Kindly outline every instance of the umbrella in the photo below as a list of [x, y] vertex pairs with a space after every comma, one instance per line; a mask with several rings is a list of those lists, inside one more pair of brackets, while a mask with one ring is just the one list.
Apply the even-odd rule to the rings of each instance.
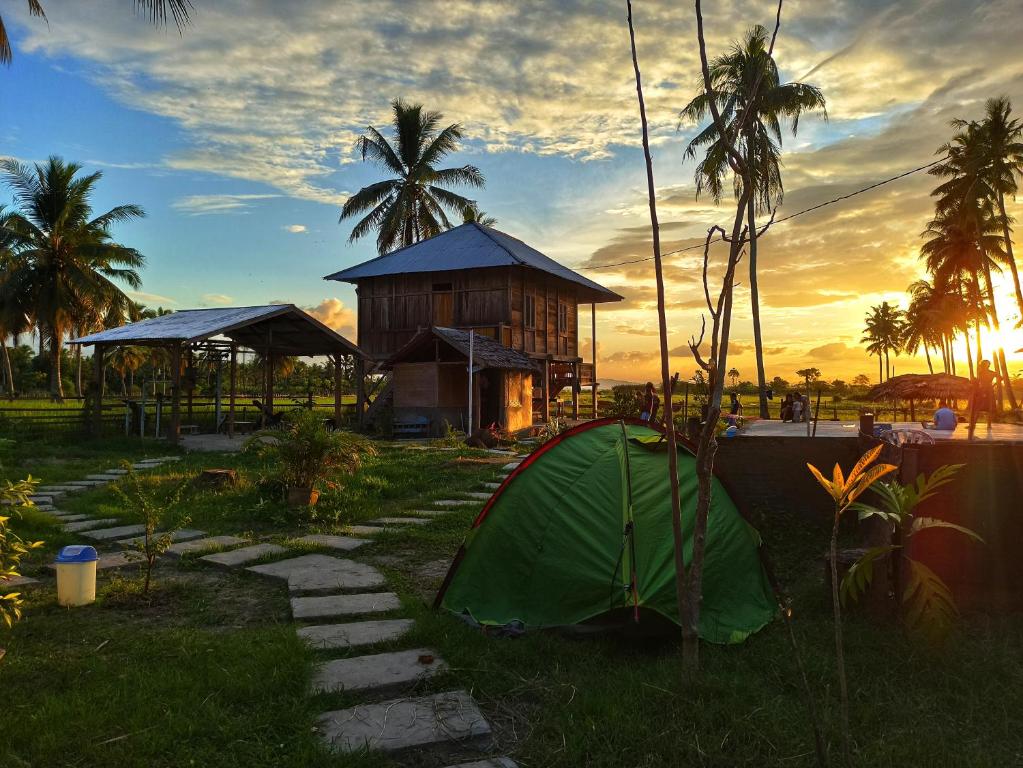
[[965, 399], [970, 396], [971, 382], [967, 378], [941, 373], [937, 374], [905, 374], [893, 377], [887, 381], [874, 387], [867, 393], [866, 398], [873, 401], [882, 401], [898, 399]]

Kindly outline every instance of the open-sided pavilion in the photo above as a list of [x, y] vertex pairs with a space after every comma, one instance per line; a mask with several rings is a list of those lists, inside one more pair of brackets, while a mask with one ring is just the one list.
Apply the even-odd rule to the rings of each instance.
[[362, 415], [364, 403], [363, 377], [365, 356], [359, 347], [296, 306], [288, 303], [261, 306], [183, 310], [74, 339], [71, 344], [94, 347], [94, 388], [93, 431], [97, 436], [101, 432], [105, 358], [107, 350], [120, 346], [146, 346], [163, 348], [169, 352], [171, 384], [171, 411], [168, 436], [172, 442], [179, 442], [181, 430], [181, 364], [183, 355], [190, 351], [214, 351], [230, 353], [229, 389], [226, 428], [228, 435], [234, 435], [237, 380], [237, 356], [239, 349], [247, 349], [262, 355], [266, 362], [263, 385], [264, 407], [272, 414], [274, 398], [274, 366], [279, 357], [329, 357], [335, 362], [334, 403], [335, 423], [340, 423], [342, 408], [342, 361], [347, 358], [354, 362], [356, 374], [356, 414]]

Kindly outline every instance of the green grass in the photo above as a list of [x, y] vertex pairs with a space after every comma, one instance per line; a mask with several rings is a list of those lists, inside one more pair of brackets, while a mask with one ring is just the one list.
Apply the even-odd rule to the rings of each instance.
[[[107, 766], [384, 766], [386, 758], [328, 756], [311, 731], [316, 714], [361, 700], [349, 694], [303, 695], [314, 659], [342, 654], [306, 651], [295, 640], [282, 587], [250, 575], [213, 571], [193, 561], [158, 568], [156, 597], [144, 601], [130, 582], [107, 585], [96, 605], [68, 612], [55, 607], [51, 589], [31, 592], [26, 619], [0, 640], [8, 649], [0, 674], [5, 710], [0, 765]], [[482, 636], [457, 619], [428, 608], [437, 586], [478, 506], [462, 508], [426, 526], [387, 532], [349, 556], [380, 567], [418, 625], [409, 638], [351, 654], [424, 646], [437, 650], [451, 670], [418, 686], [417, 692], [470, 689], [496, 730], [498, 749], [526, 766], [813, 766], [813, 743], [802, 692], [783, 625], [772, 625], [739, 647], [702, 646], [702, 672], [694, 682], [683, 679], [677, 640], [621, 636], [581, 637], [544, 631], [510, 641]], [[1023, 737], [1015, 724], [1023, 701], [1023, 619], [969, 617], [944, 649], [929, 649], [912, 643], [895, 624], [876, 623], [856, 614], [849, 616], [846, 635], [856, 766], [999, 766], [1023, 764]], [[152, 472], [153, 481], [166, 485], [187, 481], [204, 466], [235, 466], [243, 477], [240, 487], [189, 499], [193, 526], [220, 533], [251, 531], [281, 539], [308, 531], [343, 531], [345, 525], [382, 515], [401, 514], [496, 476], [503, 461], [483, 463], [480, 453], [383, 449], [356, 478], [325, 494], [313, 520], [291, 513], [259, 490], [260, 465], [251, 456], [194, 456]], [[777, 510], [761, 509], [756, 521], [769, 545], [777, 572], [795, 598], [794, 624], [815, 696], [824, 718], [833, 765], [839, 764], [836, 682], [830, 604], [821, 584], [827, 520], [814, 524]], [[92, 511], [116, 511], [109, 488], [85, 493], [72, 503]], [[422, 760], [426, 768], [459, 762]]]

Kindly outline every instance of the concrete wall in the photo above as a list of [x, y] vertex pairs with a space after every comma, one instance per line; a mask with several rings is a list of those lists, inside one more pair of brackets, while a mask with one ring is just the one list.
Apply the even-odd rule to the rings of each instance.
[[830, 498], [814, 479], [806, 465], [811, 462], [829, 476], [836, 461], [847, 471], [855, 463], [860, 451], [858, 438], [783, 437], [739, 437], [720, 440], [715, 462], [715, 470], [738, 505], [751, 510], [774, 510], [783, 509], [819, 520], [821, 515], [829, 515], [832, 507]]

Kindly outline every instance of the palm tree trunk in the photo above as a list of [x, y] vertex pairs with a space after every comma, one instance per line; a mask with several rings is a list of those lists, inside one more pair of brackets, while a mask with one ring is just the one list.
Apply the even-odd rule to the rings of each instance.
[[932, 362], [931, 357], [929, 353], [929, 348], [928, 344], [924, 343], [925, 356], [929, 371], [929, 373], [933, 375], [934, 371]]
[[6, 338], [3, 338], [0, 342], [3, 352], [3, 357], [4, 373], [6, 381], [6, 386], [9, 398], [13, 401], [15, 392], [12, 366], [8, 348], [6, 344]]
[[1003, 236], [1006, 250], [1007, 261], [1012, 275], [1018, 308], [1023, 316], [1023, 292], [1017, 267], [1014, 256], [1011, 233], [1009, 229], [1008, 218], [1006, 212], [1003, 193], [999, 193], [998, 198], [999, 209], [1002, 221]]
[[[995, 345], [995, 351], [993, 355], [995, 359], [995, 370], [998, 375], [996, 379], [997, 386], [996, 391], [1000, 408], [1003, 407], [1003, 396], [1008, 398], [1010, 410], [1015, 411], [1018, 407], [1011, 385], [1003, 346], [999, 340]], [[985, 257], [984, 266], [985, 281], [987, 289], [993, 328], [996, 334], [996, 338], [1000, 338], [1000, 324], [989, 262]]]
[[[757, 233], [755, 221], [755, 205], [752, 194], [747, 204], [747, 219], [749, 231], [749, 264], [751, 309], [758, 383], [760, 419], [770, 419], [766, 388], [766, 379], [759, 308], [757, 265]], [[752, 164], [753, 156], [752, 148], [747, 147], [747, 163]]]
[[886, 347], [884, 351], [885, 373], [885, 380], [891, 379], [890, 368], [890, 362], [889, 353]]
[[82, 361], [81, 346], [76, 344], [75, 348], [76, 370], [76, 395], [80, 398], [84, 397], [82, 381]]
[[[976, 366], [978, 369], [983, 358], [982, 348], [981, 325], [980, 319], [978, 318], [975, 323], [976, 353]], [[974, 366], [971, 360], [971, 367], [970, 365], [971, 377], [974, 369]]]
[[62, 342], [60, 329], [51, 327], [50, 340], [51, 368], [51, 397], [54, 401], [61, 402], [64, 400], [64, 395], [62, 381], [61, 362]]
[[883, 358], [881, 352], [878, 352], [879, 364], [879, 383], [884, 383], [883, 372]]
[[[969, 335], [968, 331], [964, 333], [964, 337], [966, 349], [966, 355], [969, 366], [969, 376], [972, 381], [974, 377], [974, 368], [972, 355], [970, 347]], [[953, 368], [953, 374], [954, 372], [954, 366]]]
[[[956, 365], [954, 351], [954, 346], [952, 340], [950, 340], [949, 347], [949, 351], [952, 374], [956, 376]], [[967, 349], [969, 345], [968, 338], [968, 334], [963, 334], [967, 336]], [[966, 356], [969, 357], [969, 351]]]

